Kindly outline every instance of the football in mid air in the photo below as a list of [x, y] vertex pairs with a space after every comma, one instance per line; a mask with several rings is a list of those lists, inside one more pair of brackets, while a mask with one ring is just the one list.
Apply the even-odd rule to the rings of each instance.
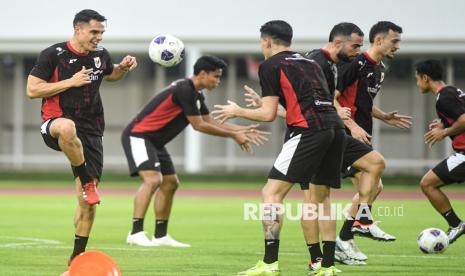
[[149, 55], [152, 61], [164, 67], [170, 67], [174, 66], [178, 64], [183, 60], [184, 56], [184, 44], [181, 40], [176, 37], [172, 35], [166, 34], [156, 36], [150, 43], [149, 50]]

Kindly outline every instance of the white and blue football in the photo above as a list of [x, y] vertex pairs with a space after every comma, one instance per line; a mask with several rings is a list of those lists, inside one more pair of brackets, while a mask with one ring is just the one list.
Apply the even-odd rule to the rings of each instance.
[[176, 37], [172, 35], [167, 34], [163, 34], [155, 37], [151, 42], [149, 48], [149, 55], [152, 61], [165, 67], [170, 67], [174, 66], [178, 64], [183, 60], [184, 56], [184, 45], [182, 41]]
[[445, 251], [449, 244], [449, 240], [446, 233], [440, 229], [436, 228], [429, 228], [422, 231], [418, 237], [417, 241], [419, 247], [422, 252], [427, 253], [441, 253]]

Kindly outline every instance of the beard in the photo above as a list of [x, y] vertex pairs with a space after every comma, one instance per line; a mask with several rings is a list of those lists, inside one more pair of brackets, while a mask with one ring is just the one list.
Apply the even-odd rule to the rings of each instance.
[[351, 58], [346, 54], [342, 52], [339, 52], [337, 55], [337, 56], [340, 61], [347, 62], [351, 61]]

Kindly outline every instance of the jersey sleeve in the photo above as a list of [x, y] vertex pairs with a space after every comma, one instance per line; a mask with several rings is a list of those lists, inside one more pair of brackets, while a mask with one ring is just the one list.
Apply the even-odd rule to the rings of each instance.
[[104, 61], [105, 59], [106, 64], [105, 68], [103, 72], [103, 75], [109, 75], [113, 72], [114, 66], [111, 57], [109, 53], [106, 49], [103, 49]]
[[341, 64], [337, 66], [338, 74], [337, 85], [336, 89], [340, 92], [343, 93], [346, 88], [351, 85], [358, 79], [358, 75], [360, 70], [360, 66], [359, 59], [358, 59], [353, 60], [353, 61]]
[[463, 114], [465, 114], [465, 107], [455, 94], [454, 92], [448, 91], [444, 93], [441, 93], [438, 100], [436, 105], [439, 112], [443, 114], [447, 117], [454, 120], [455, 121]]
[[57, 58], [55, 50], [52, 48], [47, 48], [40, 53], [35, 64], [30, 73], [30, 75], [37, 77], [45, 81], [47, 81], [51, 80], [54, 72], [57, 65]]
[[282, 94], [280, 82], [280, 68], [273, 66], [269, 63], [265, 63], [260, 64], [259, 70], [259, 74], [260, 84], [262, 92], [262, 97], [271, 96], [279, 96]]
[[182, 109], [185, 116], [196, 116], [196, 115], [200, 116], [201, 114], [200, 110], [201, 108], [201, 101], [196, 97], [195, 93], [197, 93], [198, 92], [184, 89], [180, 89], [178, 88], [175, 92], [175, 97], [177, 102]]

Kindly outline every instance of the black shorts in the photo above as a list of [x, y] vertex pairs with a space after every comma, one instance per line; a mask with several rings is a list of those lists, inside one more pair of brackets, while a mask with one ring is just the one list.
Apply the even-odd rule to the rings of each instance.
[[149, 138], [143, 137], [136, 137], [125, 131], [122, 135], [122, 143], [127, 160], [131, 177], [132, 176], [138, 176], [140, 170], [152, 170], [161, 172], [164, 175], [172, 175], [176, 173], [174, 167], [174, 165], [168, 152], [165, 147], [159, 148], [156, 147]]
[[[103, 151], [102, 138], [101, 136], [88, 134], [77, 131], [77, 135], [80, 140], [83, 147], [84, 155], [86, 166], [88, 172], [91, 176], [100, 180], [101, 178], [103, 166]], [[47, 146], [57, 151], [62, 151], [58, 143], [58, 139], [51, 136], [50, 133], [50, 126], [54, 119], [50, 119], [42, 124], [41, 129], [41, 134], [44, 141]], [[75, 178], [79, 176], [78, 175], [73, 166], [72, 168], [73, 174]]]
[[346, 146], [343, 157], [342, 174], [342, 178], [352, 177], [359, 171], [351, 166], [355, 161], [356, 161], [365, 155], [373, 151], [373, 148], [369, 145], [362, 142], [356, 139], [349, 135], [346, 135], [346, 139], [347, 141]]
[[299, 183], [302, 189], [308, 189], [310, 182], [321, 185], [326, 185], [332, 188], [340, 188], [342, 159], [346, 141], [345, 137], [345, 133], [343, 129], [329, 129], [318, 131], [311, 131], [299, 129], [291, 132], [286, 139], [281, 151], [276, 160], [273, 167], [270, 172], [268, 178], [273, 179], [281, 180], [293, 183]]
[[455, 153], [450, 156], [442, 161], [431, 170], [441, 179], [441, 181], [445, 184], [460, 183], [465, 181], [465, 155], [461, 153]]

